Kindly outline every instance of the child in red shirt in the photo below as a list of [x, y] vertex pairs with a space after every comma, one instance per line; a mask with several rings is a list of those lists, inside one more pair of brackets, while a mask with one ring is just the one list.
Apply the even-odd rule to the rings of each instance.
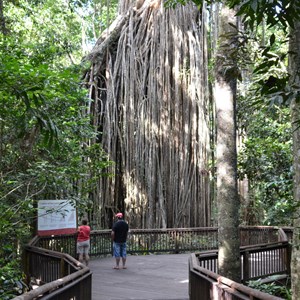
[[79, 255], [79, 260], [82, 264], [83, 263], [85, 262], [86, 266], [88, 266], [89, 261], [90, 237], [90, 226], [87, 225], [87, 220], [85, 219], [82, 220], [82, 225], [78, 227], [77, 246], [77, 252]]

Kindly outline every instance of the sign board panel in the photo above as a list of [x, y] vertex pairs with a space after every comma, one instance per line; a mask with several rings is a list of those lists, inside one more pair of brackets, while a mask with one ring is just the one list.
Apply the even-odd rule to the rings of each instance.
[[42, 236], [49, 235], [68, 234], [75, 233], [77, 228], [77, 218], [76, 209], [70, 200], [38, 200], [38, 235]]

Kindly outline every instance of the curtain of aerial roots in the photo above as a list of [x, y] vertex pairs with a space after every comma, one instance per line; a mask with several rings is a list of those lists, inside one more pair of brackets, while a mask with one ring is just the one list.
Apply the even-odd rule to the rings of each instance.
[[95, 59], [89, 75], [90, 87], [90, 95], [94, 100], [91, 109], [94, 115], [94, 122], [99, 131], [99, 140], [115, 164], [109, 171], [113, 176], [99, 178], [97, 197], [94, 201], [94, 219], [102, 228], [111, 226], [111, 218], [113, 213], [120, 209], [124, 211], [131, 228], [154, 228], [210, 226], [209, 176], [208, 171], [209, 149], [209, 119], [207, 69], [207, 62], [205, 44], [205, 28], [202, 21], [204, 14], [192, 5], [179, 6], [175, 9], [164, 8], [162, 3], [153, 1], [145, 4], [139, 8], [123, 2], [119, 12], [123, 20], [121, 30], [110, 34], [119, 36], [105, 49], [105, 59], [99, 62]]

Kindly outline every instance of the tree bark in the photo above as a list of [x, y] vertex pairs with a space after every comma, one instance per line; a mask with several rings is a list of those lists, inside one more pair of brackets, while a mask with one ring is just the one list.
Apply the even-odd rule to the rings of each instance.
[[294, 220], [292, 251], [291, 271], [292, 293], [292, 299], [296, 300], [300, 299], [300, 276], [299, 272], [300, 268], [300, 218], [300, 126], [299, 128], [300, 120], [300, 97], [297, 90], [299, 89], [300, 81], [299, 71], [300, 69], [300, 22], [295, 23], [295, 29], [291, 29], [290, 40], [289, 69], [291, 77], [290, 78], [290, 85], [295, 93], [295, 97], [291, 104], [291, 109], [293, 133], [293, 154], [294, 162], [293, 160], [294, 176], [294, 200], [297, 208], [295, 213]]
[[[218, 221], [219, 257], [218, 258], [218, 273], [237, 282], [241, 281], [240, 268], [240, 257], [239, 222], [239, 202], [237, 184], [237, 161], [236, 138], [236, 84], [237, 80], [233, 71], [236, 67], [229, 47], [233, 47], [233, 37], [237, 34], [237, 30], [228, 23], [237, 24], [234, 12], [223, 6], [221, 13], [219, 38], [219, 47], [217, 52], [216, 65], [216, 80], [214, 94], [216, 106], [217, 125], [217, 143], [216, 147], [217, 183]], [[230, 65], [230, 72], [227, 70]]]
[[[102, 214], [103, 208], [109, 211], [124, 208], [132, 228], [181, 227], [209, 226], [211, 221], [210, 195], [208, 190], [210, 149], [209, 141], [208, 82], [206, 43], [204, 34], [206, 17], [193, 5], [179, 6], [175, 9], [166, 9], [161, 1], [146, 1], [141, 5], [131, 6], [126, 2], [121, 3], [120, 15], [128, 17], [123, 24], [110, 31], [116, 33], [113, 37], [109, 35], [99, 40], [93, 51], [88, 57], [92, 62], [92, 67], [86, 79], [90, 89], [93, 118], [99, 131], [98, 140], [109, 154], [110, 158], [115, 161], [115, 165], [109, 170], [114, 176], [99, 179], [99, 196], [94, 202], [95, 219]], [[109, 226], [100, 219], [101, 227]]]
[[0, 29], [3, 34], [6, 35], [8, 32], [6, 25], [6, 22], [4, 13], [4, 9], [3, 0], [0, 0], [0, 28], [2, 29]]
[[110, 26], [106, 31], [104, 31], [100, 38], [98, 40], [95, 46], [91, 52], [83, 59], [93, 61], [93, 63], [101, 64], [102, 63], [107, 49], [113, 45], [118, 39], [122, 30], [123, 25], [124, 26], [128, 19], [129, 15], [128, 14], [126, 15], [119, 15], [118, 17]]

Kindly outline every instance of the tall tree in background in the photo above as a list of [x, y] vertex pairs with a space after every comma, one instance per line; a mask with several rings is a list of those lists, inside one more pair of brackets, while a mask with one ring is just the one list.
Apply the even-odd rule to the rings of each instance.
[[[300, 180], [299, 157], [299, 146], [300, 142], [299, 121], [300, 110], [299, 101], [299, 87], [300, 81], [299, 77], [300, 63], [300, 1], [289, 1], [285, 0], [276, 2], [267, 2], [263, 1], [249, 0], [240, 7], [239, 14], [244, 15], [251, 29], [261, 23], [266, 13], [266, 24], [271, 27], [279, 24], [286, 35], [290, 42], [289, 57], [289, 73], [284, 76], [275, 73], [270, 75], [266, 80], [261, 80], [261, 95], [273, 101], [279, 101], [279, 103], [289, 104], [291, 101], [291, 113], [293, 132], [293, 148], [294, 184], [293, 188], [294, 192], [294, 208], [296, 208], [294, 218], [294, 228], [292, 250], [292, 260], [291, 264], [292, 274], [292, 295], [293, 299], [299, 299], [300, 295], [299, 258], [299, 229], [300, 219], [299, 214]], [[265, 60], [258, 69], [267, 71], [272, 66], [278, 67], [282, 63], [282, 59], [285, 59], [286, 55], [277, 56], [270, 53], [271, 47], [266, 47], [262, 54], [265, 58]], [[274, 33], [270, 39], [271, 46], [277, 38]], [[239, 1], [232, 0], [230, 5], [236, 5]]]
[[163, 1], [120, 2], [120, 14], [113, 25], [98, 41], [95, 47], [88, 57], [92, 61], [92, 66], [86, 77], [92, 100], [90, 109], [94, 118], [94, 123], [99, 129], [98, 140], [116, 163], [110, 171], [115, 177], [99, 179], [99, 193], [94, 205], [94, 216], [106, 216], [110, 213], [110, 218], [101, 220], [101, 226], [111, 226], [110, 220], [113, 210], [124, 209], [131, 226], [144, 228], [206, 226], [211, 224], [211, 208], [209, 188], [209, 176], [208, 165], [210, 156], [209, 133], [209, 109], [206, 34], [206, 8], [200, 11], [193, 4], [172, 8], [165, 8]]
[[6, 22], [4, 13], [3, 8], [4, 10], [3, 4], [3, 0], [0, 0], [0, 30], [4, 35], [7, 34]]
[[294, 200], [296, 209], [294, 217], [294, 221], [292, 251], [292, 260], [291, 264], [292, 276], [292, 295], [293, 299], [300, 299], [300, 276], [299, 272], [300, 268], [300, 196], [300, 21], [296, 21], [293, 29], [291, 29], [289, 62], [290, 80], [290, 85], [294, 94], [294, 98], [291, 104], [291, 108], [293, 131], [293, 153], [294, 161], [293, 165], [295, 174], [294, 177]]
[[239, 219], [239, 200], [237, 186], [237, 161], [236, 138], [237, 127], [236, 126], [236, 102], [237, 72], [236, 57], [234, 56], [238, 32], [237, 31], [237, 19], [235, 16], [235, 11], [228, 9], [226, 6], [222, 6], [219, 23], [218, 48], [216, 55], [216, 63], [214, 96], [216, 108], [216, 128], [217, 132], [216, 145], [217, 188], [218, 220], [218, 236], [219, 243], [218, 266], [218, 273], [222, 275], [238, 282], [241, 280], [240, 275], [240, 258]]

